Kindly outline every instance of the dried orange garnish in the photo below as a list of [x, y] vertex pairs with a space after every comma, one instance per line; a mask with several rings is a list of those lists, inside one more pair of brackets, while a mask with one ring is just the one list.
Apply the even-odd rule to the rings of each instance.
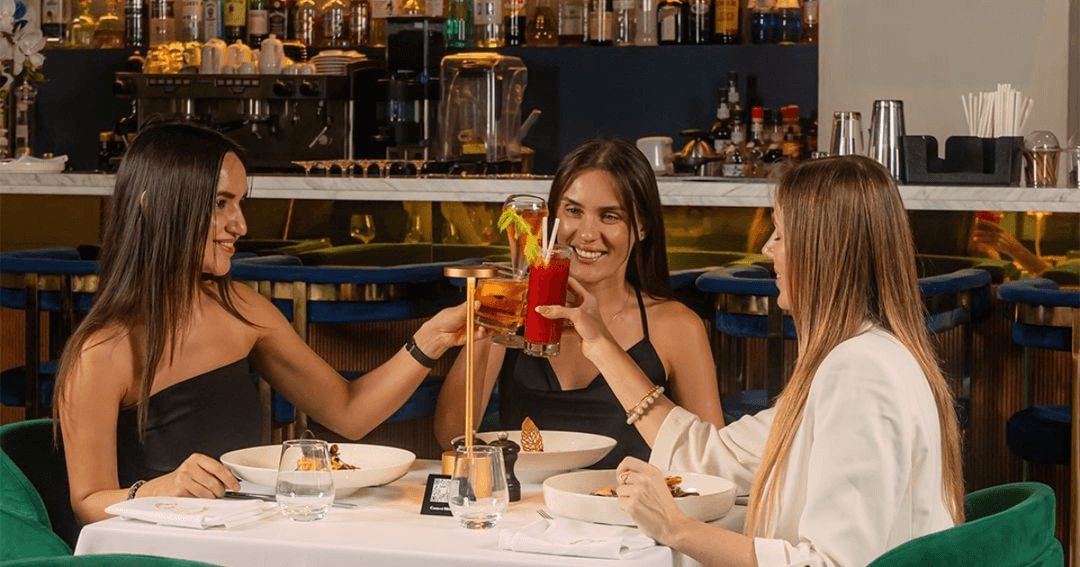
[[544, 450], [542, 437], [540, 431], [532, 420], [527, 416], [522, 424], [521, 431], [521, 446], [523, 451], [528, 452], [543, 452]]

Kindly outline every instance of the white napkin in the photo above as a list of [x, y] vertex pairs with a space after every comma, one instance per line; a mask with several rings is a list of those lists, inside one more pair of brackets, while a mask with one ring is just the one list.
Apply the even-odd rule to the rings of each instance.
[[647, 548], [656, 545], [654, 540], [642, 534], [635, 528], [596, 524], [564, 518], [557, 518], [553, 520], [541, 519], [523, 527], [515, 529], [507, 529], [500, 532], [499, 545], [501, 549], [523, 552], [608, 559], [620, 559], [627, 553]]
[[227, 500], [175, 497], [146, 497], [123, 501], [105, 508], [105, 512], [118, 516], [166, 525], [203, 529], [218, 526], [229, 528], [249, 523], [277, 513], [278, 507], [276, 503], [257, 500]]

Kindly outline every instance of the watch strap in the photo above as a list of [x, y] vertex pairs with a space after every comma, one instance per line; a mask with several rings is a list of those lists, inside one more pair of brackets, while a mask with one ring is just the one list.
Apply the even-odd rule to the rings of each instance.
[[404, 346], [405, 350], [420, 364], [427, 368], [431, 368], [436, 364], [437, 360], [428, 356], [421, 350], [412, 337], [410, 337]]

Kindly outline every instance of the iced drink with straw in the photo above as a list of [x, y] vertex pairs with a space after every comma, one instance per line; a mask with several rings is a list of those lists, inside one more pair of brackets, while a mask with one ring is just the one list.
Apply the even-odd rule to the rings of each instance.
[[564, 326], [562, 319], [549, 319], [535, 311], [535, 307], [551, 305], [565, 305], [566, 301], [570, 262], [570, 250], [568, 246], [554, 243], [559, 221], [557, 218], [550, 239], [543, 235], [544, 244], [539, 260], [530, 265], [525, 328], [525, 353], [536, 357], [553, 357], [559, 354], [561, 338]]
[[543, 198], [526, 194], [515, 194], [510, 196], [504, 201], [503, 211], [499, 224], [500, 230], [505, 230], [507, 235], [511, 258], [511, 264], [515, 275], [524, 278], [532, 261], [529, 257], [529, 244], [531, 240], [533, 246], [538, 247], [537, 239], [541, 232], [541, 226], [547, 216], [547, 207], [546, 202]]

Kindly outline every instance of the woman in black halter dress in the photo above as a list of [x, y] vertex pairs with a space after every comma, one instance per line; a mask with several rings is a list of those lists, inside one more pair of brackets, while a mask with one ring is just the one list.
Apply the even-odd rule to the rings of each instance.
[[[556, 241], [571, 247], [570, 276], [595, 300], [601, 317], [617, 342], [655, 385], [700, 417], [721, 427], [723, 423], [714, 364], [702, 319], [673, 298], [667, 267], [663, 217], [655, 176], [641, 152], [628, 141], [612, 138], [595, 138], [565, 156], [556, 173], [548, 199], [549, 225], [557, 215], [560, 220]], [[649, 448], [634, 426], [627, 424], [627, 412], [636, 402], [619, 401], [609, 384], [582, 352], [580, 338], [572, 329], [565, 330], [557, 358], [538, 359], [484, 340], [478, 343], [476, 375], [484, 378], [477, 413], [486, 408], [494, 390], [498, 387], [498, 429], [519, 430], [524, 417], [530, 417], [541, 430], [563, 430], [596, 433], [615, 438], [618, 446], [594, 467], [613, 468], [626, 455], [648, 458]], [[464, 432], [464, 358], [459, 356], [442, 389], [435, 420], [436, 438], [445, 446]]]
[[119, 169], [99, 262], [99, 285], [93, 307], [66, 345], [59, 370], [54, 408], [63, 442], [75, 517], [84, 523], [106, 518], [105, 507], [128, 498], [147, 496], [219, 497], [240, 484], [217, 459], [229, 450], [261, 444], [261, 407], [252, 371], [321, 424], [348, 438], [361, 438], [403, 404], [428, 373], [432, 360], [460, 341], [454, 335], [464, 324], [465, 306], [445, 310], [423, 324], [405, 349], [364, 377], [349, 383], [307, 346], [270, 301], [248, 286], [231, 282], [228, 276], [235, 242], [247, 229], [241, 206], [249, 186], [239, 147], [217, 132], [190, 125], [168, 124], [145, 127], [131, 144]]

